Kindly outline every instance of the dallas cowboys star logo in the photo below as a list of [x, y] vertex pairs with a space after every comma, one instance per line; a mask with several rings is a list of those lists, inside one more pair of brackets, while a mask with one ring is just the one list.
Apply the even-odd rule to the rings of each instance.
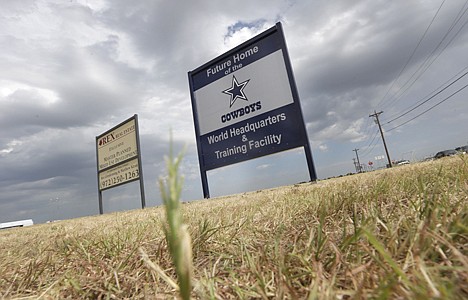
[[243, 82], [239, 83], [238, 82], [235, 76], [233, 74], [232, 82], [232, 86], [229, 88], [221, 92], [231, 96], [230, 103], [230, 108], [234, 104], [237, 99], [241, 99], [247, 101], [249, 101], [248, 100], [243, 90], [246, 86], [250, 79], [247, 80]]

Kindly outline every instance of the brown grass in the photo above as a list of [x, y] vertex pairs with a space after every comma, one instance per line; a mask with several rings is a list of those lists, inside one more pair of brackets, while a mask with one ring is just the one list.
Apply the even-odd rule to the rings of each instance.
[[[183, 205], [183, 217], [191, 236], [194, 268], [192, 298], [204, 299], [468, 299], [468, 264], [467, 251], [468, 155], [451, 158], [340, 178], [208, 200], [201, 200]], [[0, 231], [0, 299], [161, 299], [178, 297], [175, 288], [144, 262], [139, 248], [174, 281], [176, 277], [162, 228], [165, 221], [162, 207], [110, 214]]]

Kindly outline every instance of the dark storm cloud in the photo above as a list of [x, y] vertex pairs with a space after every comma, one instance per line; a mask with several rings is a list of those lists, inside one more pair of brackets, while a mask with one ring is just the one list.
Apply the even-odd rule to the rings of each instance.
[[[312, 41], [316, 39], [326, 39], [326, 44], [322, 46], [319, 42], [311, 44], [317, 47], [311, 47], [305, 61], [301, 61], [301, 66], [312, 66], [302, 72], [303, 68], [299, 66], [300, 78], [308, 83], [306, 94], [317, 94], [325, 93], [332, 94], [338, 94], [365, 86], [374, 87], [387, 84], [389, 80], [395, 77], [410, 54], [410, 50], [417, 44], [415, 38], [423, 33], [428, 21], [427, 17], [415, 18], [415, 11], [402, 10], [389, 3], [381, 3], [378, 8], [374, 5], [353, 7], [349, 10], [339, 11], [337, 20], [329, 19], [329, 25], [325, 25], [323, 31], [315, 38], [313, 32], [309, 35]], [[419, 61], [417, 57], [413, 63]], [[404, 28], [400, 24], [405, 24]]]
[[[435, 13], [440, 4], [424, 2], [371, 2], [361, 1], [346, 4], [342, 2], [331, 4], [323, 10], [325, 16], [317, 16], [320, 21], [312, 21], [317, 25], [311, 31], [297, 23], [297, 19], [291, 19], [291, 29], [297, 25], [306, 38], [300, 38], [301, 43], [298, 50], [295, 44], [290, 45], [292, 54], [297, 54], [295, 61], [296, 76], [300, 90], [306, 122], [310, 124], [312, 135], [336, 124], [352, 124], [357, 117], [366, 118], [372, 111], [384, 96], [385, 92], [402, 69]], [[450, 27], [463, 3], [449, 3], [441, 9], [439, 18], [434, 21], [429, 32], [410, 61], [395, 87], [406, 79], [425, 59]], [[336, 115], [329, 116], [334, 112], [340, 112]], [[332, 11], [332, 16], [326, 13]], [[362, 131], [367, 130], [363, 126]], [[334, 137], [340, 139], [339, 135]], [[464, 39], [461, 35], [459, 39]]]
[[32, 125], [58, 127], [69, 127], [89, 124], [92, 121], [96, 121], [103, 112], [110, 116], [116, 109], [121, 109], [125, 106], [135, 106], [134, 102], [128, 101], [136, 96], [140, 90], [139, 81], [142, 74], [122, 64], [117, 63], [109, 58], [114, 42], [111, 41], [105, 45], [99, 44], [78, 50], [68, 46], [55, 53], [45, 53], [41, 56], [41, 60], [54, 57], [54, 63], [47, 63], [45, 67], [37, 70], [31, 69], [26, 63], [21, 66], [5, 66], [6, 69], [19, 70], [9, 78], [20, 81], [24, 76], [26, 84], [32, 84], [40, 89], [52, 90], [56, 99], [47, 99], [35, 90], [17, 90], [3, 100], [3, 112], [0, 118], [0, 124], [4, 126], [11, 125], [13, 120], [25, 126]]
[[[94, 149], [93, 145], [89, 145], [88, 149], [73, 149], [74, 146], [78, 148], [80, 142], [74, 139], [58, 135], [54, 138], [55, 133], [49, 131], [43, 138], [43, 141], [37, 139], [31, 142], [26, 142], [14, 150], [1, 158], [3, 171], [0, 175], [0, 181], [27, 181], [29, 182], [58, 177], [65, 177], [81, 175], [80, 172], [83, 167], [90, 166], [94, 161]], [[67, 134], [72, 132], [70, 130]]]
[[[245, 27], [258, 26], [265, 23], [268, 18], [272, 26], [280, 10], [278, 6], [285, 6], [282, 1], [271, 1], [268, 6], [258, 10], [258, 4], [248, 1], [226, 2], [198, 1], [180, 2], [142, 1], [137, 4], [124, 1], [114, 1], [100, 16], [101, 21], [111, 28], [117, 28], [128, 35], [139, 51], [147, 59], [153, 59], [156, 63], [154, 70], [156, 78], [161, 78], [186, 81], [186, 72], [221, 54], [220, 39], [231, 32], [234, 28], [238, 30]], [[225, 13], [232, 10], [234, 14]], [[180, 78], [175, 74], [181, 74]]]

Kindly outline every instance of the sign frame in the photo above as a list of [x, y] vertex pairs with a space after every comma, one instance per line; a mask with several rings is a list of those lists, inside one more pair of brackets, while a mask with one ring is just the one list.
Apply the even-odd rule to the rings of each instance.
[[[310, 179], [315, 182], [317, 178], [309, 141], [300, 104], [296, 85], [281, 23], [279, 21], [276, 25], [188, 73], [188, 77], [201, 177], [204, 198], [210, 198], [207, 176], [207, 171], [232, 164], [300, 147], [304, 147]], [[241, 69], [244, 74], [250, 72], [258, 77], [261, 72], [267, 77], [271, 74], [281, 74], [270, 76], [282, 87], [274, 89], [284, 96], [271, 105], [267, 100], [265, 112], [253, 114], [252, 118], [246, 115], [257, 108], [261, 109], [264, 104], [260, 102], [241, 102], [248, 106], [237, 110], [237, 114], [241, 117], [227, 125], [222, 124], [239, 116], [232, 114], [221, 115], [221, 120], [212, 118], [209, 111], [220, 111], [210, 107], [218, 105], [213, 99], [213, 91], [222, 86], [220, 82], [232, 77], [232, 87], [219, 91], [225, 94], [231, 94], [230, 108], [236, 100], [248, 100], [243, 91], [250, 80], [249, 76], [239, 79], [235, 76], [241, 74]], [[263, 124], [268, 121], [266, 126], [287, 134], [273, 135], [270, 128], [263, 128], [256, 133], [249, 132], [248, 136], [263, 134], [264, 139], [251, 142], [243, 132], [251, 128], [250, 120], [259, 124]], [[242, 142], [236, 137], [239, 144], [235, 145], [229, 140], [238, 133], [242, 136]], [[279, 121], [271, 118], [274, 111], [278, 113]], [[276, 72], [266, 72], [273, 65]], [[234, 65], [241, 60], [247, 64]], [[241, 142], [248, 143], [240, 147]], [[266, 90], [262, 89], [257, 95]]]
[[[99, 208], [100, 214], [103, 214], [103, 209], [102, 192], [106, 190], [139, 180], [142, 208], [146, 207], [140, 146], [138, 118], [136, 114], [97, 136], [96, 137], [96, 159]], [[117, 142], [120, 138], [120, 142], [116, 145], [106, 148], [107, 143], [111, 144]], [[100, 178], [105, 176], [107, 175], [107, 179]]]

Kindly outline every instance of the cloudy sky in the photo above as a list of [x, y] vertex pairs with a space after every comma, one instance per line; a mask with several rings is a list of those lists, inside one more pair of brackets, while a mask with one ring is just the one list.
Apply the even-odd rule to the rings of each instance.
[[[369, 1], [274, 0], [270, 1], [158, 1], [154, 0], [128, 1], [121, 0], [19, 1], [0, 0], [0, 222], [32, 218], [35, 223], [98, 214], [95, 137], [133, 115], [138, 113], [147, 206], [155, 206], [161, 203], [156, 181], [164, 172], [164, 156], [168, 153], [169, 133], [172, 128], [175, 149], [187, 148], [181, 172], [185, 175], [183, 201], [192, 201], [203, 197], [201, 186], [187, 73], [279, 22], [283, 25], [318, 177], [325, 178], [356, 171], [353, 160], [357, 148], [361, 163], [373, 162], [374, 167], [384, 166], [386, 159], [377, 159], [385, 154], [377, 126], [369, 115], [379, 110], [391, 158], [418, 160], [440, 151], [467, 144], [468, 85], [468, 1], [457, 0], [443, 1]], [[295, 183], [309, 180], [303, 148], [300, 148], [207, 172], [212, 197]], [[140, 208], [139, 185], [135, 182], [103, 192], [104, 212]]]

